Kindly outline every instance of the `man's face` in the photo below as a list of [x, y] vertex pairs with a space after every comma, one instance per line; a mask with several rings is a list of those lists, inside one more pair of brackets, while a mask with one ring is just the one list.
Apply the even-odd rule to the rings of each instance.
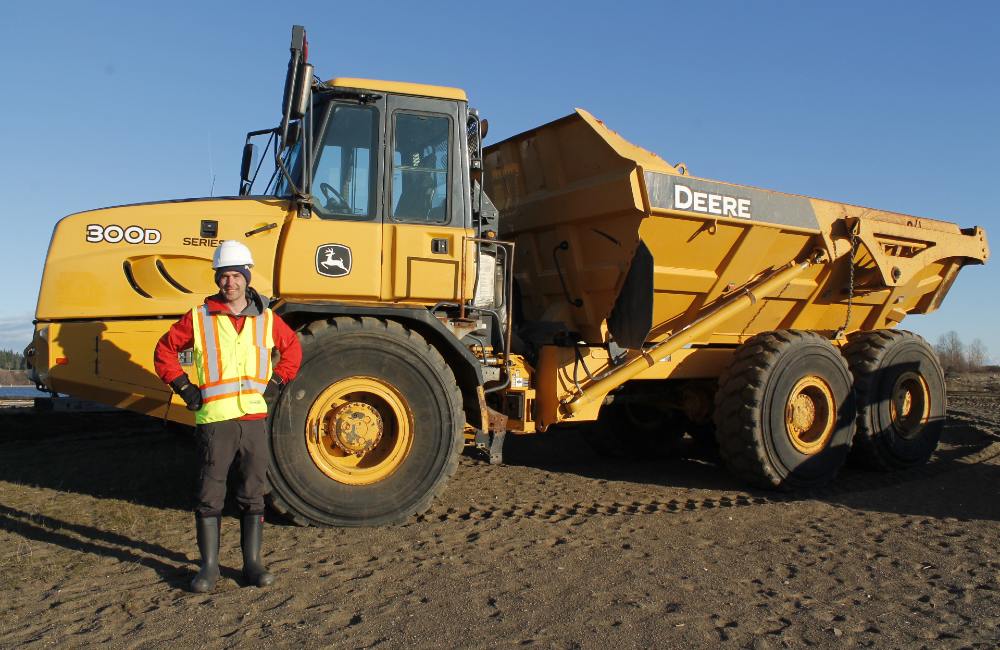
[[238, 302], [245, 298], [247, 286], [244, 276], [239, 271], [228, 271], [221, 274], [219, 278], [218, 284], [221, 294], [227, 302]]

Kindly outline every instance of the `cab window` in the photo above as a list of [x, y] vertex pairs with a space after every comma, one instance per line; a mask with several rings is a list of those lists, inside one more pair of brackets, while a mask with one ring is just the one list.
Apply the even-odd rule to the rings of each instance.
[[397, 112], [395, 116], [394, 140], [392, 166], [392, 216], [396, 221], [424, 223], [445, 223], [448, 219], [448, 173], [450, 153], [450, 118], [443, 116]]
[[374, 108], [350, 105], [335, 105], [324, 133], [322, 145], [318, 154], [312, 186], [315, 213], [322, 218], [369, 220], [376, 218], [374, 205], [377, 157], [376, 153], [378, 113]]

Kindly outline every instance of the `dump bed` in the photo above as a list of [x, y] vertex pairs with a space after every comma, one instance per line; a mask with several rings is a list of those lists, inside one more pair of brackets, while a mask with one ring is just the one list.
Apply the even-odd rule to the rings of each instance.
[[486, 190], [501, 212], [501, 237], [516, 242], [515, 272], [527, 331], [567, 331], [592, 346], [612, 340], [630, 349], [660, 340], [694, 321], [701, 313], [772, 270], [818, 253], [823, 263], [813, 265], [754, 308], [742, 311], [717, 328], [698, 344], [736, 344], [759, 332], [787, 328], [815, 330], [832, 334], [897, 326], [908, 313], [929, 313], [938, 307], [964, 264], [985, 262], [989, 254], [985, 233], [978, 227], [964, 230], [951, 223], [699, 178], [628, 142], [584, 110], [497, 143], [486, 150]]

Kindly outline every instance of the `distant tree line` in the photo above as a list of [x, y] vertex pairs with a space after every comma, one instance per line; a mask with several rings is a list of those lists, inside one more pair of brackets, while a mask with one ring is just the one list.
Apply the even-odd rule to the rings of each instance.
[[26, 362], [23, 354], [12, 350], [0, 349], [0, 369], [13, 370], [22, 370], [26, 369]]
[[945, 371], [955, 371], [959, 372], [980, 370], [988, 364], [989, 356], [986, 347], [980, 339], [976, 338], [969, 345], [965, 345], [955, 331], [949, 331], [939, 338], [935, 348], [941, 363]]

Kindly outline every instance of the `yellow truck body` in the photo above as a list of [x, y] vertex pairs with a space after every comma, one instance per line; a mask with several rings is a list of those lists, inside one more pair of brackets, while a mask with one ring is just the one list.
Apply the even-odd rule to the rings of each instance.
[[299, 334], [305, 354], [300, 374], [270, 406], [272, 506], [300, 524], [371, 525], [399, 521], [426, 508], [454, 470], [463, 441], [500, 458], [505, 433], [537, 433], [557, 424], [577, 424], [599, 448], [644, 452], [649, 442], [686, 433], [714, 440], [728, 468], [755, 484], [778, 488], [818, 485], [833, 479], [852, 445], [873, 465], [886, 469], [925, 462], [936, 446], [945, 407], [943, 377], [932, 350], [917, 336], [895, 329], [906, 315], [937, 310], [963, 265], [986, 262], [990, 253], [982, 229], [705, 179], [626, 141], [584, 110], [481, 149], [486, 126], [460, 89], [349, 77], [313, 84], [301, 28], [295, 28], [281, 126], [247, 135], [270, 134], [277, 180], [255, 195], [246, 146], [240, 196], [131, 205], [69, 215], [55, 225], [42, 280], [28, 361], [38, 386], [190, 425], [194, 417], [153, 372], [153, 347], [175, 319], [215, 291], [211, 263], [214, 248], [225, 238], [245, 242], [254, 255], [252, 287], [273, 298], [271, 305]]

